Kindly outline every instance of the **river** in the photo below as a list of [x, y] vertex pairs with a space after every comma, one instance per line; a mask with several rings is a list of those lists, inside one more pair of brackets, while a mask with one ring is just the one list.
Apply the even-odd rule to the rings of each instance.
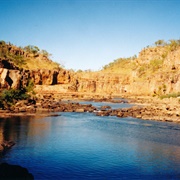
[[[132, 118], [102, 117], [96, 116], [91, 113], [72, 113], [58, 113], [62, 116], [50, 117], [26, 117], [0, 118], [0, 140], [12, 140], [17, 143], [2, 157], [0, 161], [20, 165], [25, 167], [34, 175], [35, 179], [124, 179], [180, 179], [180, 125], [178, 124], [153, 121], [148, 121]], [[130, 106], [126, 104], [110, 104], [115, 108]], [[109, 103], [95, 103], [100, 106]]]

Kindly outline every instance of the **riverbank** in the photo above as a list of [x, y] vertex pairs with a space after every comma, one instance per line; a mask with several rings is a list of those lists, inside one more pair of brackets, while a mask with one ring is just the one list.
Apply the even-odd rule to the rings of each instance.
[[[139, 118], [145, 120], [151, 120], [171, 122], [180, 123], [180, 104], [178, 98], [172, 98], [160, 99], [156, 97], [142, 96], [128, 96], [122, 95], [123, 98], [111, 97], [103, 95], [99, 95], [77, 94], [79, 93], [73, 94], [69, 94], [65, 96], [61, 94], [40, 94], [38, 98], [33, 100], [23, 101], [19, 101], [13, 106], [8, 109], [4, 110], [0, 110], [0, 117], [23, 116], [37, 116], [41, 117], [50, 116], [58, 116], [57, 112], [80, 112], [78, 113], [89, 112], [94, 113], [98, 116], [115, 116], [123, 118], [124, 117], [130, 117]], [[98, 108], [90, 104], [86, 104], [80, 103], [77, 101], [85, 101], [100, 102], [123, 103], [129, 103], [135, 105], [129, 108], [113, 109], [110, 107], [104, 107]]]
[[137, 118], [140, 118], [144, 120], [151, 120], [164, 121], [171, 122], [180, 123], [180, 105], [179, 98], [167, 98], [161, 99], [157, 97], [142, 96], [135, 97], [137, 96], [131, 96], [128, 100], [129, 103], [135, 104], [142, 107], [140, 112], [138, 116], [140, 116]]

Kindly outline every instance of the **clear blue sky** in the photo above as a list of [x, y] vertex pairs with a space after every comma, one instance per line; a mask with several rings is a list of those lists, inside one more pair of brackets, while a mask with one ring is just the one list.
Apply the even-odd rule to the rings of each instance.
[[0, 40], [4, 40], [18, 46], [35, 45], [41, 49], [45, 49], [52, 54], [52, 59], [57, 62], [64, 65], [65, 68], [78, 70], [79, 69], [88, 69], [97, 70], [101, 68], [105, 65], [120, 57], [129, 57], [139, 53], [142, 49], [148, 45], [152, 45], [156, 40], [163, 39], [167, 41], [171, 39], [180, 39], [180, 0], [0, 0]]

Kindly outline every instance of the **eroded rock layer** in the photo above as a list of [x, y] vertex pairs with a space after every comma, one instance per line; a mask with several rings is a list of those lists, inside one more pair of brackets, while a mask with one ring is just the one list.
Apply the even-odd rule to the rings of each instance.
[[[108, 70], [103, 70], [96, 72], [76, 72], [65, 70], [61, 68], [51, 69], [41, 69], [29, 70], [17, 67], [12, 62], [5, 59], [0, 59], [0, 89], [14, 88], [18, 89], [27, 85], [30, 80], [34, 83], [36, 91], [41, 93], [45, 92], [50, 93], [63, 93], [68, 92], [101, 94], [112, 95], [119, 95], [123, 94], [130, 95], [160, 95], [179, 92], [180, 86], [180, 75], [179, 71], [180, 67], [180, 46], [175, 47], [170, 44], [170, 45], [151, 47], [145, 48], [140, 52], [138, 57], [129, 58], [124, 61], [119, 61], [119, 64], [114, 64], [114, 66], [109, 66]], [[21, 54], [25, 51], [14, 51]]]

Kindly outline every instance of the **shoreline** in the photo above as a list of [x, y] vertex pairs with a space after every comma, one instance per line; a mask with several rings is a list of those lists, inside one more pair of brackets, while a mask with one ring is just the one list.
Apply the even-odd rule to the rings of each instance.
[[[158, 121], [169, 122], [180, 123], [180, 106], [179, 99], [177, 98], [160, 99], [155, 97], [145, 96], [126, 96], [128, 95], [117, 96], [114, 98], [108, 96], [104, 96], [98, 97], [99, 95], [95, 94], [90, 96], [86, 95], [83, 98], [82, 94], [77, 94], [77, 92], [75, 97], [73, 97], [74, 93], [69, 94], [72, 98], [67, 98], [67, 97], [59, 99], [60, 98], [54, 97], [58, 95], [56, 93], [55, 96], [45, 94], [43, 99], [38, 99], [35, 104], [26, 104], [23, 102], [18, 102], [15, 107], [14, 107], [9, 110], [0, 110], [0, 118], [6, 118], [16, 116], [37, 116], [41, 117], [56, 116], [60, 116], [59, 112], [77, 112], [81, 113], [86, 112], [94, 113], [98, 116], [115, 116], [123, 118], [124, 117], [129, 117], [138, 118], [144, 120], [153, 120]], [[80, 101], [105, 102], [118, 103], [127, 103], [135, 105], [133, 107], [127, 108], [116, 109], [112, 110], [111, 108], [103, 108], [99, 109], [91, 104], [83, 104], [77, 103]], [[82, 96], [79, 99], [77, 96]], [[97, 110], [99, 111], [97, 114]]]

